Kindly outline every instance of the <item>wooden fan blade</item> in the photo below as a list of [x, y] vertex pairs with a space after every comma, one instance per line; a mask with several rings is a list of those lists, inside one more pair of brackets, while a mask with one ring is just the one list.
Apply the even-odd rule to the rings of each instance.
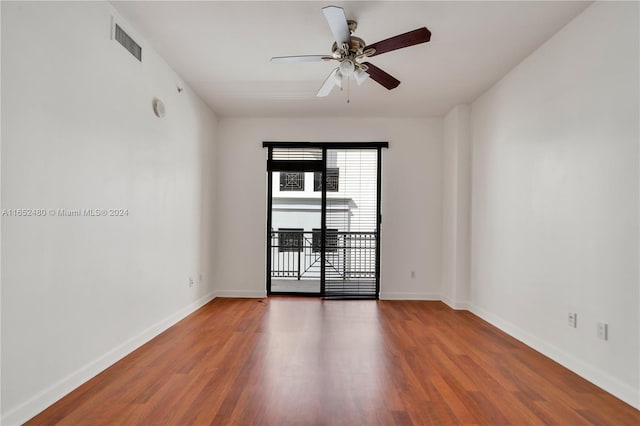
[[336, 6], [328, 6], [321, 9], [322, 10], [329, 26], [339, 47], [342, 47], [344, 43], [351, 45], [351, 37], [344, 9]]
[[322, 85], [315, 96], [319, 97], [323, 97], [328, 96], [336, 84], [336, 75], [338, 71], [338, 68], [335, 68], [329, 75], [325, 80]]
[[367, 72], [373, 80], [377, 82], [389, 90], [396, 88], [401, 82], [395, 78], [381, 69], [372, 64], [368, 62], [362, 63], [367, 66]]
[[386, 39], [370, 45], [366, 46], [365, 50], [371, 48], [375, 49], [375, 53], [368, 56], [373, 56], [422, 43], [429, 42], [432, 33], [425, 27], [415, 30]]
[[271, 58], [271, 62], [278, 63], [287, 63], [308, 62], [318, 62], [324, 60], [330, 60], [334, 58], [324, 55], [304, 55], [302, 56], [295, 56], [273, 57]]

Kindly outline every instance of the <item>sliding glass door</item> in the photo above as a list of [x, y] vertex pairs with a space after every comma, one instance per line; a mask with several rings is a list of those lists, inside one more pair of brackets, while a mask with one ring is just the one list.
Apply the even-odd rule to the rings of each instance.
[[295, 294], [321, 296], [327, 298], [377, 298], [379, 291], [379, 258], [381, 151], [387, 143], [348, 144], [324, 143], [289, 143], [265, 142], [264, 146], [268, 148], [268, 187], [267, 294]]

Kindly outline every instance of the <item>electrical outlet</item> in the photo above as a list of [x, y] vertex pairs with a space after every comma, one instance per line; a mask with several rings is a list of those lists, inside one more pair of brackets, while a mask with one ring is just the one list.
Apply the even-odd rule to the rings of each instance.
[[189, 277], [189, 287], [193, 287], [194, 283], [194, 281], [192, 277]]
[[597, 323], [597, 337], [602, 340], [608, 340], [608, 324], [606, 323], [599, 323], [601, 322]]
[[577, 328], [577, 313], [573, 313], [571, 311], [568, 315], [568, 324], [570, 327]]

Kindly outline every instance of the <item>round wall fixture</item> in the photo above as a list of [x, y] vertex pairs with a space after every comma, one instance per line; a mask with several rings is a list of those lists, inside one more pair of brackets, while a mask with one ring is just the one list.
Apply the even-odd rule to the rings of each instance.
[[165, 116], [166, 112], [164, 103], [160, 100], [158, 99], [154, 99], [153, 102], [153, 110], [155, 115], [159, 118], [161, 118]]

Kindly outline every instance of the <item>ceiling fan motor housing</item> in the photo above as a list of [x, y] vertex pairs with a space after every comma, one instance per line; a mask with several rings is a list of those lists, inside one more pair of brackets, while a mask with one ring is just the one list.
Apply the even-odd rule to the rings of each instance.
[[[351, 42], [346, 56], [352, 56], [350, 55], [356, 56], [363, 55], [366, 44], [364, 40], [360, 38], [355, 36], [351, 36]], [[332, 46], [332, 53], [340, 53], [340, 49], [335, 41]]]

